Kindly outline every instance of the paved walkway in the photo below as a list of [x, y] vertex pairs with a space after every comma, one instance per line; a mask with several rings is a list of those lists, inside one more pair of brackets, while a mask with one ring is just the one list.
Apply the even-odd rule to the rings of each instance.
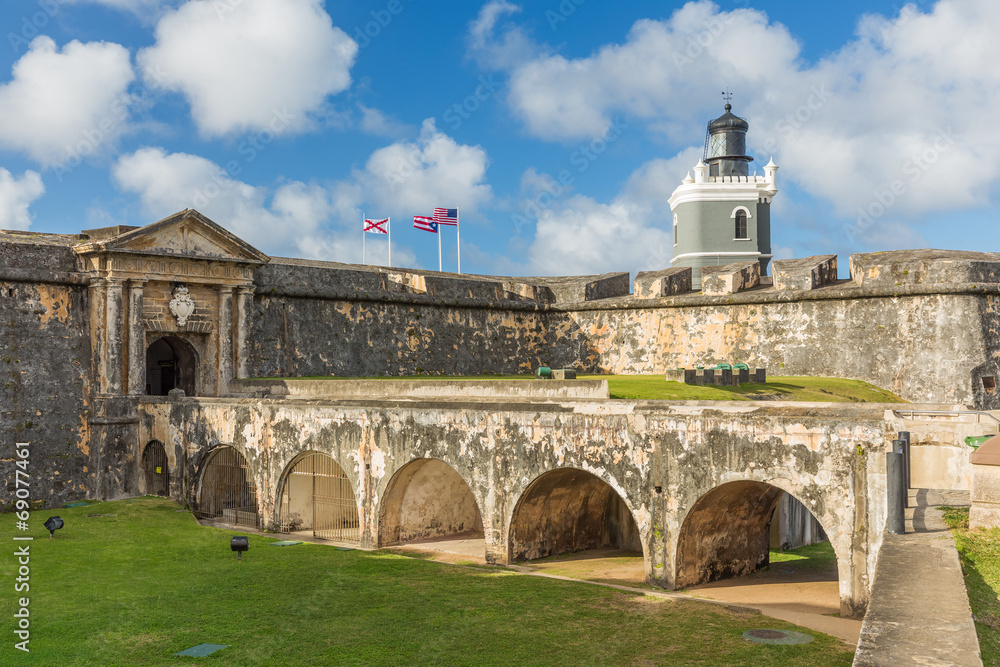
[[883, 667], [899, 665], [982, 667], [976, 633], [957, 554], [952, 538], [936, 507], [940, 505], [969, 505], [969, 492], [910, 489], [910, 507], [906, 511], [906, 535], [886, 535], [880, 552], [871, 598], [863, 625], [854, 663], [855, 667]]

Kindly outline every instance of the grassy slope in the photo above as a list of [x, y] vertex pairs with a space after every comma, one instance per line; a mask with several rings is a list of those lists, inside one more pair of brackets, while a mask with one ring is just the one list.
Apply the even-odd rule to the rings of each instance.
[[[904, 401], [894, 394], [861, 381], [837, 378], [793, 377], [772, 377], [767, 384], [743, 384], [737, 387], [697, 386], [665, 381], [664, 375], [580, 375], [578, 379], [608, 379], [611, 398], [649, 400], [752, 400], [753, 395], [762, 396], [775, 400], [830, 402], [869, 402], [900, 403]], [[488, 375], [463, 377], [422, 375], [400, 377], [336, 378], [325, 376], [312, 376], [296, 379], [352, 379], [381, 380], [404, 379], [435, 380], [465, 379], [472, 380], [531, 380], [531, 375], [511, 376]]]
[[976, 626], [983, 662], [987, 667], [1000, 665], [1000, 567], [1000, 528], [968, 530], [969, 507], [943, 508], [945, 521], [952, 530], [960, 558], [972, 612], [976, 620]]
[[[324, 546], [269, 547], [270, 538], [250, 536], [251, 549], [240, 564], [227, 547], [233, 532], [198, 526], [191, 516], [166, 499], [145, 498], [135, 502], [121, 501], [59, 511], [67, 526], [49, 541], [41, 524], [52, 512], [33, 513], [31, 529], [31, 655], [17, 654], [17, 664], [73, 665], [284, 664], [408, 665], [417, 664], [507, 665], [693, 664], [710, 665], [850, 665], [853, 656], [836, 640], [814, 633], [816, 642], [803, 646], [761, 646], [740, 639], [749, 628], [795, 628], [789, 624], [759, 616], [739, 615], [696, 603], [661, 601], [593, 586], [520, 576], [501, 569], [459, 568], [377, 552], [340, 551]], [[172, 657], [172, 653], [202, 642], [232, 645], [212, 656], [196, 659]], [[9, 586], [17, 564], [9, 554], [0, 561], [0, 572]], [[14, 595], [0, 595], [0, 615], [11, 620]], [[0, 650], [3, 665], [13, 651], [9, 641]], [[87, 514], [113, 514], [117, 516], [88, 518]]]

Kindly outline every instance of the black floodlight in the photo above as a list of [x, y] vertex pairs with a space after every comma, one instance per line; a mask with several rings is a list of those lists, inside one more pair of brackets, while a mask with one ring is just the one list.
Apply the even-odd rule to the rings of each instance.
[[43, 525], [50, 533], [50, 538], [52, 538], [55, 530], [61, 529], [64, 525], [64, 521], [58, 516], [52, 516], [47, 519]]
[[239, 536], [231, 539], [231, 550], [238, 552], [238, 560], [241, 560], [242, 552], [248, 551], [249, 547], [249, 538], [245, 536]]

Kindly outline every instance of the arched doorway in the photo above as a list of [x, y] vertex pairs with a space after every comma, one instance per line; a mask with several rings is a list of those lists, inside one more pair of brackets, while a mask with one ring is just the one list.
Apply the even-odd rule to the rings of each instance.
[[244, 456], [234, 448], [229, 446], [219, 446], [211, 452], [203, 468], [201, 485], [198, 501], [198, 514], [204, 518], [215, 518], [238, 525], [250, 526], [255, 528], [259, 527], [257, 496], [257, 491], [250, 468]]
[[156, 440], [148, 442], [142, 456], [142, 465], [145, 481], [145, 493], [149, 495], [169, 496], [169, 472], [167, 456], [163, 444]]
[[197, 353], [190, 343], [176, 336], [165, 336], [152, 342], [146, 350], [146, 386], [147, 394], [165, 396], [174, 388], [182, 389], [189, 396], [195, 395], [197, 360]]
[[[773, 522], [780, 519], [779, 509], [783, 497], [795, 499], [780, 488], [766, 483], [753, 481], [736, 481], [720, 485], [702, 496], [694, 505], [685, 517], [678, 540], [675, 585], [679, 587], [692, 586], [712, 581], [745, 575], [766, 567], [770, 564], [770, 550], [782, 546], [775, 543]], [[796, 501], [791, 506], [805, 512], [822, 532], [822, 527], [801, 503]]]
[[384, 546], [448, 538], [459, 538], [482, 541], [482, 550], [478, 543], [471, 546], [482, 554], [485, 549], [482, 515], [469, 486], [459, 473], [446, 463], [436, 459], [419, 459], [408, 463], [395, 473], [389, 483], [380, 505], [379, 545]]
[[641, 566], [642, 543], [638, 528], [628, 507], [611, 486], [593, 474], [579, 469], [565, 468], [545, 473], [530, 484], [518, 502], [512, 517], [509, 546], [511, 561], [534, 559], [561, 554], [597, 549], [604, 547], [639, 553]]
[[350, 543], [360, 543], [361, 533], [357, 500], [351, 483], [342, 467], [332, 458], [323, 453], [311, 452], [299, 456], [293, 461], [283, 479], [279, 511], [279, 532], [311, 531], [314, 537]]
[[[784, 504], [820, 524], [806, 506], [782, 489], [764, 482], [742, 480], [721, 484], [701, 496], [687, 513], [677, 536], [674, 587], [694, 590], [697, 595], [734, 605], [766, 603], [769, 607], [802, 613], [802, 624], [812, 628], [810, 616], [820, 623], [823, 617], [832, 614], [851, 615], [850, 586], [842, 587], [840, 567], [842, 560], [833, 544], [825, 542], [786, 551], [775, 543], [775, 521], [782, 521], [780, 509]], [[783, 499], [795, 499], [794, 505]]]

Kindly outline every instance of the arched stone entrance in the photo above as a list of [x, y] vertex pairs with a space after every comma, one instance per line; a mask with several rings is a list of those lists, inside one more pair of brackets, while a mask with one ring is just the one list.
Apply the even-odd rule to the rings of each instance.
[[154, 439], [147, 444], [142, 456], [142, 466], [145, 483], [145, 493], [149, 495], [169, 496], [169, 470], [167, 456], [163, 444]]
[[198, 498], [198, 514], [205, 518], [216, 518], [231, 523], [259, 528], [257, 487], [251, 470], [244, 455], [231, 446], [219, 446], [210, 453], [203, 468]]
[[379, 528], [378, 545], [383, 546], [426, 540], [434, 540], [450, 537], [460, 537], [477, 540], [484, 539], [483, 520], [476, 500], [468, 484], [457, 471], [447, 464], [437, 459], [418, 459], [408, 463], [398, 470], [390, 480], [379, 509]]
[[307, 452], [294, 459], [282, 479], [279, 512], [279, 530], [283, 532], [310, 531], [314, 537], [350, 543], [359, 543], [361, 538], [360, 519], [357, 499], [350, 481], [342, 467], [328, 455], [317, 452]]
[[511, 520], [509, 547], [511, 561], [528, 560], [554, 555], [609, 547], [642, 553], [643, 549], [638, 527], [627, 505], [610, 485], [591, 473], [576, 468], [564, 468], [545, 473], [532, 482], [519, 499]]
[[675, 587], [693, 586], [712, 581], [745, 575], [768, 566], [772, 541], [772, 522], [775, 517], [775, 510], [784, 493], [781, 488], [762, 482], [745, 480], [725, 483], [704, 494], [694, 505], [684, 519], [677, 544]]
[[146, 394], [165, 396], [174, 388], [182, 389], [188, 397], [196, 394], [196, 378], [198, 362], [198, 356], [193, 345], [187, 341], [177, 336], [170, 335], [158, 338], [149, 345], [146, 352]]

